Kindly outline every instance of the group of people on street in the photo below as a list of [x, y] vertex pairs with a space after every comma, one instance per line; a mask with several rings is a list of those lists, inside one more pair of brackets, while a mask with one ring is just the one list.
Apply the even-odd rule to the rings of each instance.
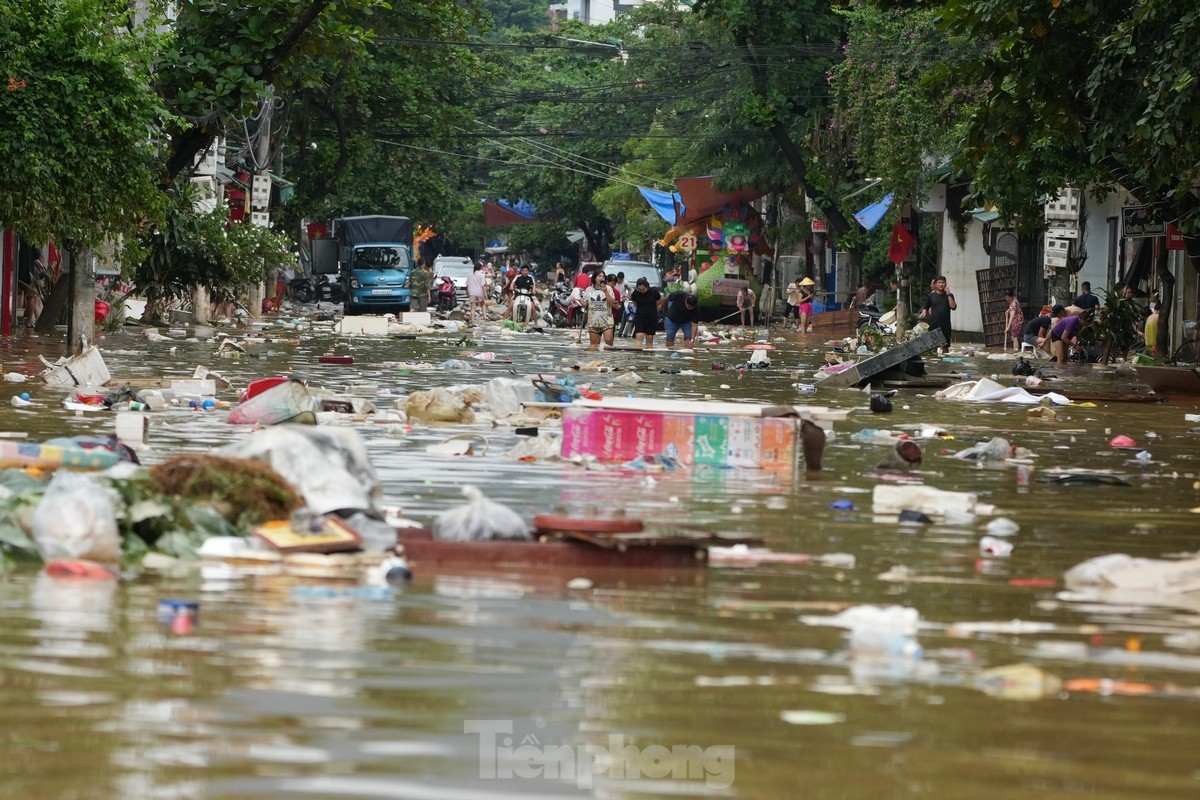
[[786, 288], [785, 327], [790, 327], [791, 320], [795, 319], [795, 328], [803, 335], [807, 334], [809, 324], [813, 316], [813, 303], [816, 297], [816, 285], [812, 278], [806, 276], [792, 281]]
[[[1097, 324], [1097, 318], [1102, 302], [1092, 291], [1091, 282], [1083, 281], [1080, 286], [1080, 292], [1067, 307], [1060, 304], [1043, 306], [1038, 316], [1026, 322], [1015, 288], [1006, 291], [1005, 346], [1006, 351], [1010, 340], [1014, 351], [1021, 352], [1026, 345], [1053, 357], [1058, 365], [1066, 364], [1073, 350], [1078, 351], [1081, 347], [1081, 335]], [[1147, 354], [1155, 355], [1157, 345], [1159, 300], [1156, 292], [1149, 300], [1140, 323], [1134, 326], [1133, 335], [1144, 340]], [[1122, 292], [1123, 298], [1132, 302], [1135, 293], [1132, 287], [1125, 287]]]
[[699, 319], [699, 304], [696, 296], [684, 290], [679, 290], [665, 294], [657, 287], [651, 287], [647, 278], [638, 278], [632, 291], [622, 285], [623, 274], [611, 276], [597, 270], [590, 275], [588, 288], [582, 292], [582, 301], [587, 314], [585, 327], [588, 333], [590, 350], [598, 350], [602, 342], [607, 346], [613, 346], [615, 329], [622, 301], [621, 289], [627, 290], [624, 296], [631, 309], [634, 339], [644, 349], [651, 349], [657, 332], [660, 314], [663, 314], [667, 349], [674, 348], [677, 337], [682, 334], [685, 347], [691, 348]]

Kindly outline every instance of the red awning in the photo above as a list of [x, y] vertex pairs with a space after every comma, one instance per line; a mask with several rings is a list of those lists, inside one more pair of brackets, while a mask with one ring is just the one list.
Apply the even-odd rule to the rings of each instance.
[[677, 222], [678, 225], [686, 225], [706, 219], [715, 214], [722, 214], [726, 209], [737, 210], [741, 204], [755, 200], [764, 195], [766, 191], [750, 188], [744, 188], [725, 193], [714, 190], [712, 176], [675, 179], [675, 183], [679, 193], [684, 210]]
[[498, 226], [536, 223], [542, 221], [535, 217], [525, 215], [507, 206], [490, 199], [485, 199], [482, 204], [484, 215], [484, 225], [489, 226]]

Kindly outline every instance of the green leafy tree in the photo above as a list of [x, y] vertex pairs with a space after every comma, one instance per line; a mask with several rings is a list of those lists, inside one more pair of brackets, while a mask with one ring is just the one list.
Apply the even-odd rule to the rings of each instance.
[[973, 104], [978, 90], [954, 80], [933, 82], [934, 73], [948, 79], [954, 72], [946, 69], [972, 50], [939, 30], [937, 15], [930, 9], [882, 9], [864, 0], [853, 0], [840, 12], [848, 24], [844, 58], [833, 67], [829, 76], [834, 95], [834, 110], [826, 126], [834, 140], [842, 131], [860, 172], [880, 179], [879, 192], [892, 192], [897, 198], [920, 199], [930, 184], [930, 169], [939, 166], [955, 152], [957, 131], [964, 110]]
[[217, 302], [237, 299], [247, 286], [263, 280], [267, 272], [294, 261], [287, 237], [263, 227], [247, 223], [229, 222], [227, 206], [221, 205], [209, 212], [195, 211], [195, 191], [189, 184], [179, 183], [173, 194], [162, 223], [146, 227], [140, 234], [138, 243], [141, 256], [131, 276], [136, 289], [146, 297], [147, 303], [143, 320], [150, 322], [160, 319], [166, 301], [187, 296], [197, 287], [204, 287]]
[[368, 50], [370, 31], [362, 22], [376, 11], [389, 8], [383, 0], [259, 0], [249, 3], [226, 0], [192, 0], [174, 5], [177, 12], [171, 26], [171, 47], [163, 52], [156, 73], [158, 90], [174, 113], [174, 124], [169, 127], [171, 146], [164, 168], [164, 185], [191, 169], [196, 159], [218, 135], [257, 111], [262, 101], [311, 76], [307, 59], [324, 54], [350, 55]]
[[0, 149], [5, 164], [0, 173], [0, 226], [14, 229], [34, 242], [52, 237], [71, 248], [90, 248], [107, 238], [132, 231], [160, 203], [155, 170], [155, 134], [170, 117], [147, 81], [160, 38], [142, 28], [135, 36], [121, 31], [134, 20], [125, 3], [94, 0], [0, 0], [0, 52], [4, 52], [4, 73], [0, 75]]
[[728, 55], [749, 75], [749, 91], [737, 97], [736, 115], [741, 122], [769, 135], [777, 154], [790, 169], [792, 182], [798, 182], [817, 203], [835, 236], [849, 232], [853, 226], [836, 202], [837, 187], [824, 175], [803, 143], [807, 131], [825, 117], [830, 104], [827, 75], [843, 35], [844, 24], [827, 0], [697, 0], [694, 11], [712, 33], [727, 32], [734, 47]]
[[513, 30], [524, 32], [533, 32], [546, 27], [549, 21], [549, 0], [483, 0], [483, 8], [490, 16], [493, 22], [492, 28], [498, 38], [504, 36], [503, 32]]
[[464, 160], [452, 154], [466, 148], [461, 135], [473, 125], [470, 99], [491, 77], [472, 48], [442, 44], [469, 39], [470, 31], [485, 22], [481, 11], [474, 4], [436, 0], [350, 17], [372, 27], [372, 46], [312, 56], [293, 77], [292, 86], [281, 94], [288, 132], [283, 139], [285, 170], [298, 181], [298, 195], [285, 209], [288, 218], [364, 213], [403, 214], [427, 224], [439, 225], [454, 214], [463, 182]]
[[[948, 32], [981, 43], [977, 56], [956, 65], [962, 81], [980, 87], [982, 98], [968, 118], [959, 150], [960, 165], [972, 175], [976, 194], [992, 199], [1006, 215], [1030, 226], [1039, 225], [1041, 198], [1068, 184], [1087, 187], [1122, 186], [1139, 200], [1154, 206], [1165, 220], [1174, 220], [1190, 240], [1189, 254], [1195, 267], [1200, 246], [1200, 201], [1194, 188], [1200, 174], [1200, 141], [1186, 133], [1194, 127], [1200, 100], [1200, 66], [1195, 45], [1200, 38], [1200, 12], [1190, 5], [1153, 0], [1133, 4], [1102, 0], [1079, 3], [1063, 0], [949, 0], [934, 4]], [[1160, 321], [1160, 351], [1166, 350], [1174, 277], [1163, 271], [1163, 312]]]
[[[483, 132], [479, 150], [492, 161], [489, 175], [481, 187], [487, 194], [510, 200], [528, 200], [543, 214], [584, 231], [589, 250], [599, 259], [608, 257], [615, 232], [614, 223], [595, 203], [595, 194], [613, 174], [619, 174], [626, 157], [621, 149], [632, 132], [648, 128], [654, 108], [635, 97], [639, 89], [626, 70], [617, 25], [592, 26], [569, 20], [560, 25], [560, 36], [530, 35], [515, 37], [512, 43], [528, 45], [529, 49], [511, 48], [492, 53], [496, 70], [506, 79], [481, 101], [477, 112]], [[629, 93], [618, 103], [613, 95]]]

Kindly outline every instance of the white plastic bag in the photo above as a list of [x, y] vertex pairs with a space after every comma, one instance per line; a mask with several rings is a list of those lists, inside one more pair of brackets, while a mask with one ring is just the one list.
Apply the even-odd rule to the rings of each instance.
[[300, 492], [308, 507], [321, 514], [363, 511], [378, 516], [377, 506], [382, 497], [382, 488], [368, 456], [365, 444], [355, 428], [318, 427], [286, 424], [262, 429], [239, 441], [221, 449], [218, 454], [257, 460], [268, 465]]
[[113, 502], [107, 490], [82, 474], [59, 470], [52, 479], [31, 520], [32, 536], [44, 560], [83, 559], [114, 564], [119, 559], [120, 539]]
[[462, 491], [468, 500], [467, 504], [449, 510], [436, 517], [433, 528], [434, 538], [445, 541], [473, 541], [532, 540], [528, 525], [520, 516], [506, 506], [487, 499], [480, 490], [472, 486], [465, 486]]

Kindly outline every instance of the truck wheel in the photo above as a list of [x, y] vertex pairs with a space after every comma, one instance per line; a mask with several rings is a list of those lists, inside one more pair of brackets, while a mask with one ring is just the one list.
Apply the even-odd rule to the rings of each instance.
[[358, 306], [347, 301], [344, 305], [344, 316], [352, 316], [360, 314], [360, 309]]

